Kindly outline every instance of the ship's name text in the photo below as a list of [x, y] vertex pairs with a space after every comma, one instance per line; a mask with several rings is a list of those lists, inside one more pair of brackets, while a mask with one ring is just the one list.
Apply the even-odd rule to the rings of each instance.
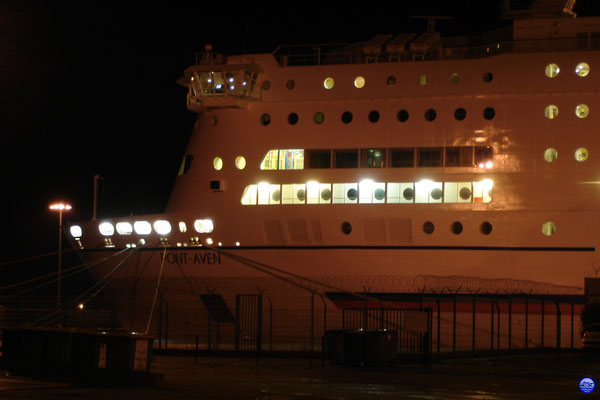
[[[221, 255], [217, 253], [213, 252], [200, 252], [191, 254], [184, 252], [180, 252], [176, 253], [167, 253], [164, 257], [166, 262], [170, 264], [221, 264]], [[163, 257], [161, 253], [161, 262]]]

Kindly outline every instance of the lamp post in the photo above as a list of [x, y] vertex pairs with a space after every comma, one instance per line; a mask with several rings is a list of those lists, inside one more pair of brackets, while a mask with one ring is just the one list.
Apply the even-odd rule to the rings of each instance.
[[49, 206], [50, 210], [59, 212], [59, 226], [58, 249], [58, 269], [57, 292], [57, 309], [60, 315], [62, 315], [61, 309], [62, 309], [61, 299], [62, 269], [61, 257], [62, 255], [62, 215], [63, 211], [68, 211], [72, 209], [71, 205], [64, 203], [54, 203]]

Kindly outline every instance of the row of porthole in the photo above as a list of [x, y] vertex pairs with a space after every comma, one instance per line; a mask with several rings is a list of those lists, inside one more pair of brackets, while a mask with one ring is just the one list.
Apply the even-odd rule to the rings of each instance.
[[[480, 223], [479, 230], [482, 235], [487, 235], [491, 234], [493, 228], [491, 223], [487, 221]], [[460, 221], [455, 221], [450, 225], [450, 230], [453, 234], [458, 235], [463, 232], [463, 225]], [[435, 227], [432, 221], [428, 221], [423, 224], [423, 232], [429, 235], [433, 234]], [[346, 221], [341, 224], [341, 229], [344, 234], [349, 235], [352, 231], [352, 225]]]
[[[547, 105], [544, 111], [544, 114], [547, 119], [554, 119], [558, 117], [559, 111], [558, 107], [555, 105]], [[576, 106], [574, 111], [576, 116], [581, 119], [586, 118], [589, 114], [589, 107], [585, 104], [580, 104]]]
[[[590, 70], [589, 64], [583, 62], [579, 62], [576, 66], [574, 70], [575, 75], [579, 77], [585, 77], [589, 74]], [[558, 76], [560, 72], [560, 68], [556, 63], [551, 63], [545, 66], [545, 75], [549, 78], [554, 78]]]
[[[587, 149], [583, 147], [579, 147], [581, 148], [577, 148], [574, 154], [574, 158], [579, 162], [583, 162], [587, 160], [589, 156], [589, 153]], [[558, 157], [558, 153], [556, 149], [552, 148], [549, 148], [544, 151], [543, 157], [546, 162], [552, 162], [556, 161]]]
[[[491, 107], [486, 107], [482, 114], [484, 119], [489, 120], [493, 119], [495, 116], [495, 109]], [[466, 110], [463, 108], [457, 108], [454, 113], [455, 119], [461, 121], [465, 119], [467, 114]], [[427, 109], [424, 114], [425, 119], [430, 122], [435, 120], [437, 117], [437, 112], [433, 109]], [[406, 122], [409, 118], [409, 112], [403, 109], [397, 112], [397, 118], [399, 122]], [[380, 118], [380, 113], [376, 110], [371, 110], [368, 115], [368, 120], [372, 123], [378, 122]], [[342, 123], [349, 124], [353, 119], [353, 114], [349, 111], [344, 111], [341, 116]], [[313, 121], [317, 124], [321, 124], [325, 121], [325, 116], [323, 112], [316, 112], [313, 117]], [[295, 125], [299, 122], [299, 118], [298, 114], [293, 112], [288, 115], [288, 123], [291, 125]], [[271, 122], [271, 116], [267, 113], [263, 113], [260, 118], [260, 123], [265, 126], [268, 126]]]
[[[242, 170], [246, 167], [247, 164], [246, 160], [244, 156], [237, 156], [234, 163], [237, 169]], [[217, 156], [213, 160], [213, 166], [215, 170], [219, 171], [223, 168], [224, 164], [223, 160], [222, 158]]]

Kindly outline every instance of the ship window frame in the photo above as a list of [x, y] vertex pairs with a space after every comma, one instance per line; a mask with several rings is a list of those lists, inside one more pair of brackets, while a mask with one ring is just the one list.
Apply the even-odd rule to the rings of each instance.
[[359, 162], [359, 149], [334, 149], [333, 152], [332, 162], [333, 168], [338, 169], [354, 168], [358, 168]]
[[[443, 147], [418, 147], [417, 152], [416, 163], [417, 167], [427, 168], [434, 167], [443, 167], [443, 155], [444, 157]], [[439, 153], [439, 157], [435, 157], [435, 153]]]
[[407, 109], [402, 109], [398, 111], [397, 116], [398, 121], [402, 123], [408, 121], [410, 115]]
[[[416, 159], [416, 147], [406, 147], [404, 148], [392, 148], [388, 151], [390, 162], [390, 168], [414, 168]], [[409, 158], [408, 154], [412, 154]]]
[[[332, 168], [332, 149], [305, 149], [304, 160], [304, 169], [328, 169]], [[318, 157], [319, 154], [324, 157], [320, 161]], [[314, 164], [316, 166], [313, 166], [313, 161], [315, 161]]]
[[[364, 148], [360, 150], [360, 168], [386, 168], [387, 149], [385, 148]], [[377, 152], [383, 155], [377, 158]], [[369, 157], [372, 153], [373, 157]]]

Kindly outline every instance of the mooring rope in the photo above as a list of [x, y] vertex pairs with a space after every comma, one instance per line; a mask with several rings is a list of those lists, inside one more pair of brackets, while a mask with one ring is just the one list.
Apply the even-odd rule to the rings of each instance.
[[163, 253], [159, 274], [152, 304], [145, 332], [143, 333], [146, 335], [148, 334], [153, 314], [153, 312], [158, 294], [161, 279], [165, 260], [166, 256], [167, 247], [165, 247]]

